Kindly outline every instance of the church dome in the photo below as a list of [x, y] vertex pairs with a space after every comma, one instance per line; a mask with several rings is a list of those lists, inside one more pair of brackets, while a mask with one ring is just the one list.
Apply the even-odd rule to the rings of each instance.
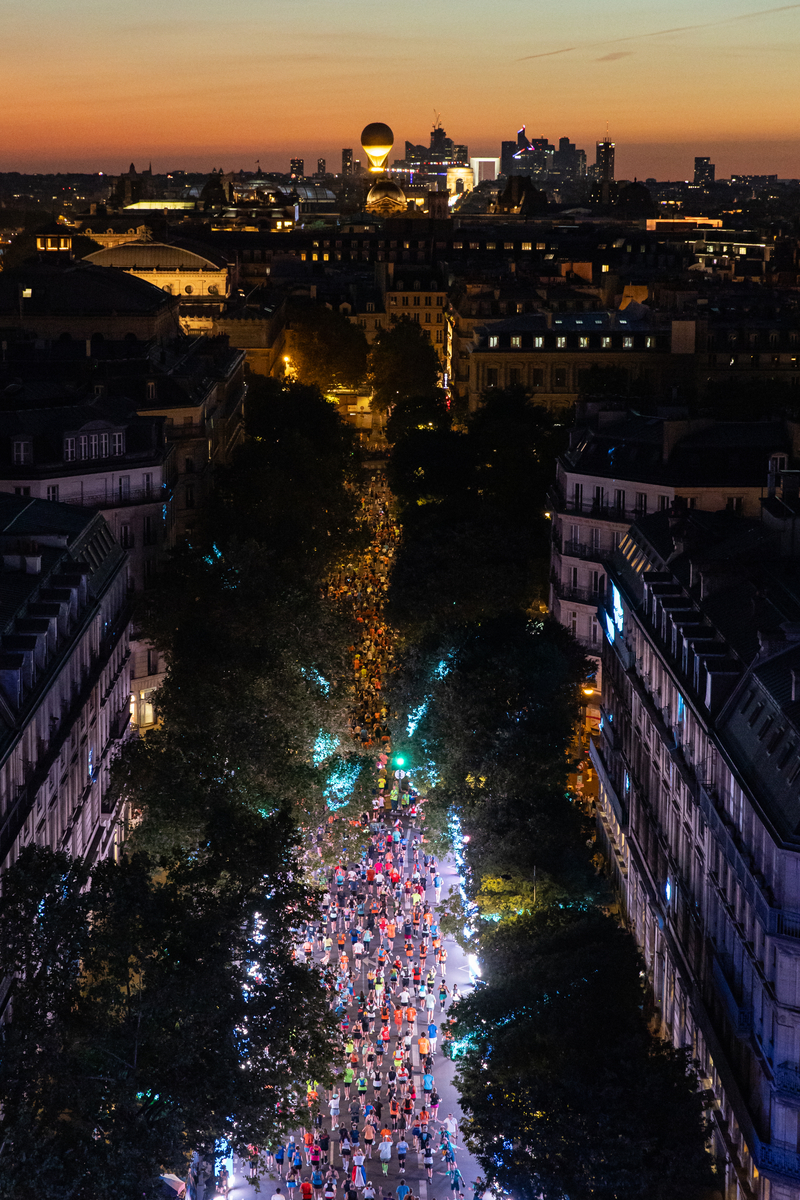
[[384, 213], [406, 212], [407, 204], [405, 195], [401, 187], [389, 178], [381, 178], [371, 188], [367, 196], [366, 205], [366, 211]]

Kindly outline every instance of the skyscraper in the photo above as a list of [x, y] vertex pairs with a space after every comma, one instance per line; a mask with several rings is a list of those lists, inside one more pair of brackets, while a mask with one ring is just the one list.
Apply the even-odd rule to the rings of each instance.
[[323, 177], [326, 173], [326, 162], [325, 158], [319, 158], [317, 162], [317, 174]]
[[705, 187], [713, 185], [715, 181], [715, 164], [712, 164], [709, 157], [695, 157], [694, 162], [694, 184]]
[[342, 176], [349, 176], [352, 174], [353, 158], [353, 152], [352, 148], [342, 149], [342, 168], [341, 172]]
[[290, 166], [292, 178], [298, 179], [303, 177], [304, 173], [304, 160], [301, 158], [292, 158]]
[[614, 181], [615, 145], [607, 135], [604, 139], [596, 144], [596, 160], [595, 169], [597, 178], [602, 182]]

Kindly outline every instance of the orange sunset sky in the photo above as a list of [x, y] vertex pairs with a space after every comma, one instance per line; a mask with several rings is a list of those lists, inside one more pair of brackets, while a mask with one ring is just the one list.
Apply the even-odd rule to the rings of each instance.
[[156, 170], [254, 167], [287, 170], [290, 155], [304, 156], [309, 171], [321, 155], [336, 171], [342, 146], [358, 147], [358, 134], [367, 120], [384, 119], [395, 129], [395, 157], [401, 157], [404, 139], [425, 143], [436, 111], [451, 138], [469, 144], [470, 154], [499, 154], [499, 145], [524, 123], [530, 136], [571, 137], [594, 159], [593, 145], [607, 127], [617, 144], [617, 176], [686, 178], [695, 154], [711, 154], [719, 177], [738, 171], [800, 177], [800, 4], [760, 5], [749, 0], [356, 0], [132, 0], [28, 0], [3, 8], [0, 86], [0, 171], [125, 170], [131, 160]]

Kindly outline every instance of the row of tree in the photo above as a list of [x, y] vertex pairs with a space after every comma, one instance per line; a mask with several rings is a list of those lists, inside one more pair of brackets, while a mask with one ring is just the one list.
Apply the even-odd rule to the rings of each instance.
[[371, 387], [373, 411], [384, 412], [399, 400], [409, 396], [429, 394], [436, 389], [441, 366], [437, 353], [423, 328], [406, 317], [377, 332], [371, 347], [362, 328], [350, 321], [346, 314], [320, 304], [295, 302], [288, 314], [290, 359], [293, 370], [300, 381], [317, 386], [325, 393], [337, 388]]
[[651, 1035], [644, 966], [632, 938], [607, 911], [610, 898], [591, 861], [592, 830], [568, 788], [571, 749], [588, 663], [574, 638], [535, 604], [546, 566], [545, 493], [560, 435], [546, 414], [518, 392], [494, 392], [460, 430], [451, 428], [445, 404], [412, 400], [397, 406], [389, 424], [397, 434], [389, 470], [401, 507], [403, 539], [390, 593], [391, 611], [403, 634], [403, 662], [391, 696], [397, 715], [399, 749], [428, 782], [431, 825], [455, 842], [463, 862], [462, 887], [451, 898], [443, 925], [462, 938], [482, 964], [482, 983], [455, 1010], [454, 1042], [468, 1142], [490, 1179], [519, 1198], [619, 1200], [697, 1196], [714, 1181], [702, 1096], [688, 1056]]
[[336, 1036], [320, 975], [294, 962], [292, 929], [316, 902], [306, 878], [305, 853], [322, 828], [345, 840], [358, 834], [349, 819], [362, 805], [348, 799], [362, 762], [349, 747], [347, 645], [353, 640], [353, 620], [327, 603], [322, 584], [332, 567], [357, 554], [365, 534], [359, 519], [356, 452], [352, 433], [315, 387], [252, 378], [246, 408], [246, 438], [219, 476], [195, 536], [175, 554], [141, 618], [143, 630], [166, 656], [168, 676], [158, 695], [159, 727], [129, 746], [115, 767], [115, 786], [133, 817], [122, 859], [93, 866], [48, 849], [29, 847], [4, 877], [0, 917], [0, 978], [13, 979], [12, 1020], [4, 1026], [0, 1061], [0, 1194], [18, 1200], [35, 1193], [53, 1200], [94, 1200], [112, 1193], [124, 1200], [157, 1195], [163, 1168], [184, 1175], [191, 1153], [269, 1144], [280, 1130], [303, 1123], [307, 1079], [328, 1080]]

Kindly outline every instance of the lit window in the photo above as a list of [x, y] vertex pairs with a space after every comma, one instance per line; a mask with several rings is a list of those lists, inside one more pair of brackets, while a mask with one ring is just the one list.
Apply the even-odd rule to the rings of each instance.
[[504, 250], [509, 250], [513, 251], [514, 247], [514, 243], [512, 242], [505, 242], [504, 245]]
[[532, 247], [532, 242], [522, 242], [521, 247], [522, 251], [531, 251]]
[[608, 273], [609, 271], [609, 265], [607, 264], [602, 264], [601, 267], [601, 272], [604, 273]]
[[581, 349], [589, 349], [589, 338], [586, 336], [582, 336], [579, 340], [579, 344]]
[[611, 349], [612, 345], [612, 340], [610, 336], [603, 336], [601, 340], [601, 344], [603, 349]]
[[561, 335], [557, 337], [557, 348], [562, 349], [566, 348], [567, 342], [566, 336]]
[[536, 336], [534, 339], [534, 348], [538, 349], [542, 349], [544, 346], [544, 336]]
[[623, 349], [633, 349], [633, 336], [625, 336], [623, 339]]
[[489, 336], [489, 348], [497, 348], [499, 345], [499, 336]]
[[521, 348], [521, 336], [517, 335], [511, 336], [511, 344], [512, 348]]

